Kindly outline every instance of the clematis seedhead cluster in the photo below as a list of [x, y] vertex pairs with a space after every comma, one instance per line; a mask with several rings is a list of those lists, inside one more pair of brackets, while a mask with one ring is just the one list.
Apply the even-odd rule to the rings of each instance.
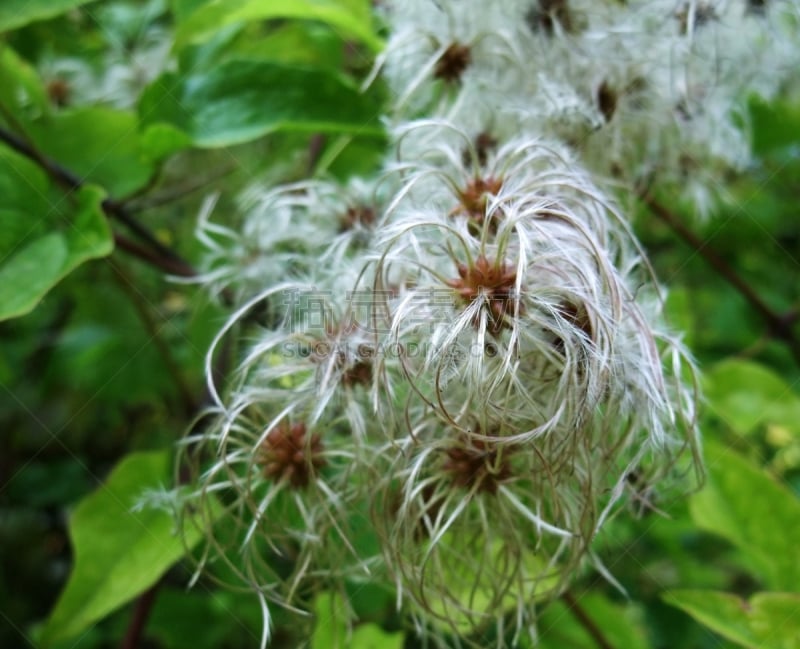
[[[664, 295], [631, 229], [629, 212], [636, 190], [644, 181], [678, 186], [701, 212], [718, 192], [719, 176], [748, 163], [748, 135], [739, 104], [751, 92], [767, 98], [780, 90], [796, 67], [797, 4], [792, 2], [638, 2], [407, 0], [382, 2], [377, 10], [390, 35], [367, 85], [380, 75], [392, 93], [385, 120], [392, 141], [382, 169], [372, 177], [250, 187], [241, 198], [242, 230], [214, 224], [213, 200], [205, 204], [198, 233], [208, 252], [204, 281], [212, 292], [233, 295], [238, 307], [215, 339], [207, 361], [215, 424], [184, 439], [180, 465], [190, 469], [183, 521], [202, 527], [207, 539], [200, 568], [217, 564], [269, 604], [306, 612], [315, 592], [339, 592], [346, 603], [354, 584], [375, 583], [395, 592], [398, 610], [428, 642], [487, 646], [535, 634], [537, 611], [589, 568], [613, 579], [591, 548], [612, 516], [654, 510], [701, 479], [694, 366], [678, 335], [663, 320]], [[215, 361], [248, 325], [236, 372], [220, 380]]]

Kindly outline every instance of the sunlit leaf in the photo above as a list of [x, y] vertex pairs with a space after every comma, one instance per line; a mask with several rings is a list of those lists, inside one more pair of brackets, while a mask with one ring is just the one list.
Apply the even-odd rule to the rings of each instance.
[[105, 193], [100, 189], [89, 184], [68, 198], [51, 193], [49, 181], [39, 169], [28, 160], [7, 150], [0, 149], [0, 320], [16, 317], [30, 312], [61, 279], [85, 261], [109, 255], [113, 248], [111, 232], [101, 206]]
[[758, 593], [747, 601], [728, 593], [699, 590], [676, 590], [668, 593], [663, 597], [666, 602], [683, 610], [704, 625], [726, 638], [749, 649], [800, 649], [800, 593]]
[[369, 2], [361, 0], [214, 0], [194, 11], [179, 28], [176, 40], [178, 48], [192, 41], [204, 40], [220, 28], [238, 22], [247, 22], [280, 19], [295, 19], [319, 21], [327, 24], [347, 38], [359, 40], [374, 50], [379, 50], [383, 44], [374, 32]]
[[701, 492], [692, 497], [690, 507], [692, 518], [700, 528], [723, 536], [741, 550], [743, 558], [772, 590], [796, 590], [800, 581], [800, 564], [797, 553], [797, 540], [800, 536], [800, 500], [786, 488], [774, 480], [752, 463], [733, 451], [715, 446], [708, 446], [708, 484]]
[[87, 4], [94, 0], [4, 0], [0, 5], [0, 32], [18, 28], [35, 21], [51, 18], [83, 4]]
[[169, 513], [150, 507], [135, 510], [146, 490], [162, 488], [169, 480], [170, 462], [168, 452], [132, 453], [115, 468], [102, 486], [79, 504], [71, 516], [69, 525], [74, 553], [74, 567], [68, 583], [61, 595], [44, 629], [42, 642], [46, 646], [77, 635], [99, 620], [155, 583], [168, 568], [183, 555], [186, 546], [193, 546], [199, 539], [199, 533], [189, 530], [184, 540], [176, 536], [173, 518]]
[[101, 106], [94, 106], [63, 111], [34, 122], [28, 128], [29, 134], [39, 150], [86, 182], [96, 183], [105, 189], [115, 198], [120, 198], [141, 188], [147, 183], [154, 172], [153, 161], [145, 156], [138, 132], [138, 118], [134, 113]]
[[740, 435], [750, 434], [761, 424], [771, 423], [785, 426], [800, 433], [800, 398], [781, 377], [769, 369], [755, 362], [736, 359], [731, 359], [719, 363], [708, 370], [704, 378], [705, 395], [713, 412]]
[[[455, 561], [442, 563], [442, 576], [449, 589], [446, 597], [430, 598], [429, 605], [434, 617], [432, 621], [447, 631], [455, 631], [466, 634], [475, 632], [475, 611], [488, 610], [499, 605], [493, 598], [493, 570], [507, 568], [507, 562], [517, 560], [508, 557], [502, 542], [496, 538], [486, 549], [484, 556], [475, 558], [475, 562]], [[516, 578], [503, 593], [499, 606], [512, 611], [521, 599], [528, 602], [546, 602], [558, 584], [559, 575], [548, 568], [541, 556], [533, 553], [527, 553], [520, 557]], [[458, 533], [450, 529], [442, 537], [440, 542], [450, 556], [467, 556], [474, 546], [465, 547]], [[479, 560], [485, 561], [481, 571], [475, 568]]]
[[315, 624], [310, 649], [402, 649], [404, 641], [403, 633], [388, 633], [375, 624], [359, 624], [349, 633], [348, 628], [348, 608], [337, 596], [327, 593], [320, 593], [314, 602]]
[[170, 3], [173, 13], [177, 21], [181, 22], [183, 21], [204, 4], [208, 4], [211, 0], [171, 0]]

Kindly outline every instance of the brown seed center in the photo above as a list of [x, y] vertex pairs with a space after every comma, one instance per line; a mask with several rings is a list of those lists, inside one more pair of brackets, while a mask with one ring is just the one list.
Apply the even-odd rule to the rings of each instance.
[[264, 476], [277, 482], [285, 481], [295, 488], [307, 487], [315, 473], [326, 464], [322, 456], [323, 447], [319, 434], [309, 436], [304, 423], [291, 424], [284, 422], [270, 431], [259, 450], [258, 462], [262, 465]]
[[446, 456], [442, 465], [443, 470], [448, 473], [455, 484], [461, 487], [469, 489], [475, 488], [479, 491], [495, 494], [499, 486], [510, 478], [512, 474], [510, 464], [507, 456], [501, 456], [501, 451], [497, 446], [483, 440], [470, 440], [465, 437], [456, 444], [445, 451]]
[[[457, 267], [459, 278], [447, 281], [448, 285], [455, 289], [463, 304], [468, 305], [478, 299], [483, 299], [488, 318], [488, 331], [496, 337], [503, 328], [512, 328], [505, 315], [514, 313], [516, 298], [516, 271], [512, 266], [499, 261], [491, 262], [482, 254], [477, 258], [472, 266], [459, 263]], [[477, 314], [473, 326], [479, 326], [481, 318]]]
[[472, 62], [472, 57], [471, 50], [469, 46], [454, 42], [447, 47], [436, 63], [434, 70], [434, 76], [448, 83], [456, 83], [460, 81], [463, 74]]

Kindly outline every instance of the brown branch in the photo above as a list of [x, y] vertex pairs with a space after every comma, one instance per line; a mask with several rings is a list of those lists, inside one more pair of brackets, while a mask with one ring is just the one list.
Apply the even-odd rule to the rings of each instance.
[[[133, 217], [127, 209], [124, 204], [111, 198], [106, 198], [101, 206], [108, 217], [119, 221], [144, 242], [159, 256], [173, 264], [176, 268], [180, 267], [181, 271], [175, 274], [190, 276], [196, 274], [191, 265], [180, 257], [175, 251], [161, 243], [153, 234]], [[5, 142], [9, 147], [38, 164], [54, 181], [69, 191], [76, 191], [83, 187], [84, 181], [80, 178], [54, 161], [49, 159], [36, 149], [31, 143], [19, 136], [0, 127], [0, 141]]]
[[169, 274], [184, 277], [194, 277], [198, 274], [190, 267], [172, 259], [164, 257], [118, 233], [114, 233], [114, 241], [117, 248], [151, 265], [160, 269]]
[[601, 630], [580, 605], [576, 598], [569, 592], [564, 592], [560, 598], [580, 624], [593, 640], [600, 649], [614, 649], [613, 645], [610, 643]]
[[772, 335], [787, 344], [796, 360], [800, 363], [800, 343], [792, 328], [798, 318], [798, 311], [794, 308], [783, 314], [776, 311], [764, 301], [755, 289], [749, 284], [721, 257], [683, 223], [681, 219], [649, 194], [644, 192], [640, 197], [655, 216], [663, 222], [689, 246], [704, 258], [709, 265], [727, 282], [737, 290], [767, 324]]
[[56, 163], [49, 160], [43, 155], [25, 139], [0, 127], [0, 141], [4, 142], [12, 149], [35, 162], [54, 180], [61, 185], [71, 190], [77, 190], [82, 186], [82, 182], [75, 176]]
[[122, 641], [120, 645], [120, 649], [138, 649], [141, 645], [141, 639], [161, 582], [158, 582], [142, 594], [136, 601], [131, 620]]

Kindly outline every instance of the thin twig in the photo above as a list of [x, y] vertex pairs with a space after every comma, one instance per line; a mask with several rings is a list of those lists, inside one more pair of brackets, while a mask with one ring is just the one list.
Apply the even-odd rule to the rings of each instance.
[[118, 233], [114, 233], [115, 244], [117, 248], [151, 265], [160, 269], [169, 274], [182, 277], [195, 277], [196, 273], [193, 269], [181, 263], [169, 258], [164, 257]]
[[5, 129], [0, 128], [0, 141], [4, 142], [14, 150], [35, 162], [54, 180], [61, 185], [71, 190], [78, 190], [82, 185], [81, 181], [76, 177], [55, 163], [49, 160], [44, 156], [31, 144], [25, 139]]
[[126, 198], [124, 202], [129, 211], [135, 213], [163, 206], [183, 198], [195, 192], [205, 188], [212, 183], [224, 178], [237, 170], [238, 166], [234, 164], [230, 164], [205, 176], [182, 185], [168, 188], [156, 194], [141, 198]]
[[610, 643], [601, 630], [580, 605], [576, 598], [569, 592], [564, 592], [560, 597], [562, 601], [567, 607], [575, 618], [589, 635], [600, 649], [614, 649], [613, 645]]
[[767, 324], [772, 335], [787, 344], [796, 360], [800, 363], [800, 341], [794, 333], [793, 326], [798, 318], [798, 311], [794, 308], [783, 314], [776, 311], [765, 302], [754, 288], [749, 284], [720, 256], [694, 233], [673, 213], [649, 194], [645, 193], [641, 197], [653, 214], [663, 222], [688, 245], [705, 259], [708, 264], [726, 281], [740, 293]]
[[180, 368], [169, 347], [162, 338], [160, 328], [152, 316], [140, 293], [135, 288], [119, 266], [112, 264], [113, 274], [115, 279], [122, 290], [126, 294], [136, 310], [147, 333], [155, 345], [164, 364], [178, 390], [183, 408], [187, 416], [191, 417], [196, 411], [198, 407], [197, 401], [193, 396], [192, 391], [184, 378]]
[[307, 174], [309, 177], [313, 176], [323, 152], [326, 144], [326, 138], [324, 134], [317, 133], [311, 136], [309, 143], [308, 150]]

